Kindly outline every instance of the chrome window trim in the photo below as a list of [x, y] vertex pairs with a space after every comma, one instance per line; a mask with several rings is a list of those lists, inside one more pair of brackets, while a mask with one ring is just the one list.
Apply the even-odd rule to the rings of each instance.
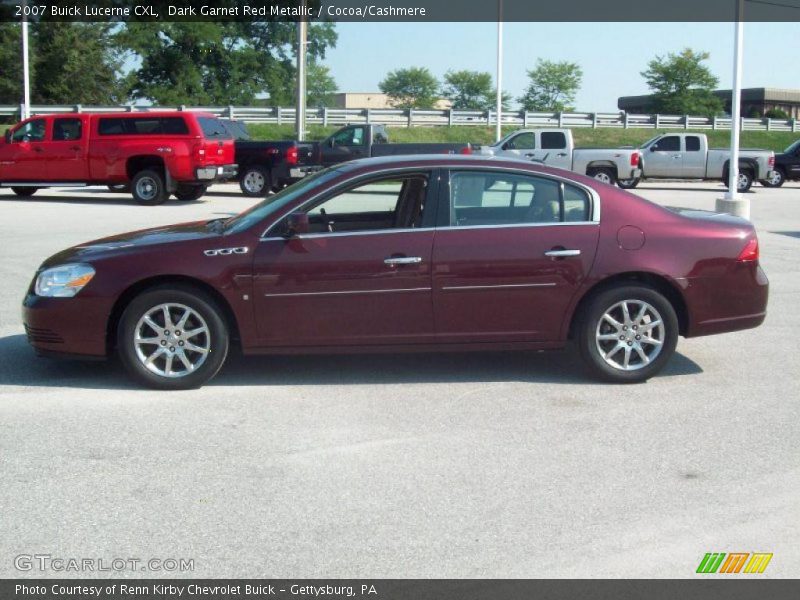
[[[407, 166], [382, 170], [381, 173], [433, 171], [439, 168], [451, 172], [455, 170], [487, 170], [507, 172], [535, 177], [549, 178], [564, 183], [576, 186], [589, 194], [592, 205], [592, 219], [588, 221], [562, 222], [552, 223], [528, 223], [489, 225], [455, 226], [444, 226], [428, 228], [393, 229], [346, 232], [330, 232], [299, 235], [292, 238], [285, 238], [281, 236], [265, 236], [270, 228], [293, 212], [299, 210], [318, 199], [330, 190], [320, 192], [310, 197], [298, 207], [285, 212], [279, 217], [274, 220], [273, 225], [265, 229], [259, 238], [259, 242], [268, 241], [294, 239], [302, 239], [310, 237], [318, 237], [352, 235], [370, 235], [390, 233], [406, 233], [416, 231], [439, 231], [488, 228], [529, 227], [554, 226], [590, 225], [599, 225], [601, 214], [600, 196], [594, 189], [584, 184], [568, 178], [548, 173], [543, 173], [510, 167], [503, 167], [487, 166], [478, 164], [473, 167], [469, 165], [450, 166], [446, 164], [429, 165], [423, 168]], [[362, 177], [358, 177], [347, 181], [343, 185], [359, 181]], [[362, 176], [365, 180], [376, 173], [372, 173]], [[449, 189], [449, 176], [446, 183]]]

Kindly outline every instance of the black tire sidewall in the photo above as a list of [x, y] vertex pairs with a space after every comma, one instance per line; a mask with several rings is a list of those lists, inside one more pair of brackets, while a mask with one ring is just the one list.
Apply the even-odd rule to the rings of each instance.
[[[245, 196], [252, 197], [260, 197], [265, 196], [272, 186], [271, 177], [269, 170], [262, 166], [256, 165], [252, 165], [245, 168], [240, 177], [239, 182], [241, 191]], [[254, 192], [247, 190], [244, 183], [247, 173], [256, 172], [262, 175], [264, 179], [264, 185], [260, 191]]]
[[637, 187], [641, 181], [641, 178], [636, 178], [629, 184], [624, 184], [621, 182], [629, 180], [623, 180], [617, 179], [616, 184], [622, 189], [633, 189]]
[[13, 187], [12, 185], [11, 189], [13, 193], [20, 197], [26, 198], [33, 196], [37, 192], [39, 188], [31, 187]]
[[774, 183], [768, 180], [765, 180], [761, 183], [767, 187], [777, 188], [780, 187], [785, 183], [786, 179], [786, 175], [781, 168], [776, 168], [775, 170], [780, 176], [780, 180], [778, 183]]
[[605, 183], [596, 178], [596, 175], [603, 173], [607, 174], [610, 179], [609, 185], [617, 185], [617, 179], [612, 169], [605, 167], [601, 168], [594, 168], [590, 170], [589, 176], [601, 183]]
[[[193, 389], [201, 386], [215, 376], [225, 361], [229, 348], [229, 334], [222, 312], [215, 301], [200, 290], [178, 286], [160, 286], [141, 293], [130, 302], [121, 316], [117, 330], [117, 351], [121, 361], [128, 372], [135, 380], [152, 388], [164, 390], [174, 390]], [[136, 325], [145, 312], [163, 303], [179, 303], [190, 307], [201, 315], [209, 327], [211, 339], [211, 350], [205, 362], [192, 374], [176, 379], [171, 379], [159, 376], [146, 369], [139, 360], [132, 342]]]
[[182, 202], [186, 202], [195, 201], [202, 197], [206, 193], [208, 186], [200, 184], [195, 185], [179, 185], [175, 192], [176, 199]]
[[743, 175], [747, 177], [748, 181], [747, 185], [743, 188], [739, 188], [737, 180], [737, 192], [745, 192], [749, 191], [753, 184], [753, 176], [751, 172], [744, 170], [746, 171], [740, 171], [740, 176]]
[[[672, 305], [663, 295], [653, 288], [645, 285], [619, 285], [600, 292], [593, 297], [585, 307], [579, 321], [577, 341], [581, 355], [588, 369], [596, 378], [617, 383], [636, 383], [644, 381], [657, 374], [671, 358], [676, 348], [679, 330], [678, 318]], [[665, 342], [660, 353], [650, 365], [634, 371], [622, 371], [609, 366], [599, 353], [595, 341], [595, 332], [599, 319], [607, 309], [618, 302], [626, 300], [643, 300], [655, 307], [661, 315], [665, 325]]]
[[[153, 206], [163, 204], [168, 199], [164, 178], [161, 173], [151, 169], [147, 169], [136, 173], [131, 182], [131, 192], [134, 199], [137, 203], [147, 206]], [[151, 177], [157, 185], [157, 192], [153, 199], [144, 199], [137, 195], [136, 187], [139, 179], [145, 177]]]

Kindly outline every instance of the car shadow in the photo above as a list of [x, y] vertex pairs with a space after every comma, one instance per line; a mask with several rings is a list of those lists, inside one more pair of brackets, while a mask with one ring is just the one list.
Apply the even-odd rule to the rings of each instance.
[[770, 233], [787, 236], [796, 238], [800, 238], [800, 231], [772, 231], [768, 232]]
[[[216, 386], [359, 385], [421, 383], [484, 383], [509, 382], [605, 385], [587, 377], [575, 350], [568, 349], [563, 351], [541, 352], [472, 352], [360, 355], [254, 356], [245, 357], [234, 351], [220, 373], [207, 385]], [[0, 385], [49, 388], [56, 387], [120, 390], [141, 387], [129, 379], [118, 361], [90, 362], [41, 358], [30, 348], [24, 335], [12, 335], [0, 339]], [[694, 361], [677, 352], [659, 377], [699, 374], [702, 370]]]
[[[48, 194], [40, 190], [34, 196], [23, 198], [13, 194], [8, 195], [0, 194], [0, 201], [12, 201], [39, 204], [57, 203], [66, 204], [111, 205], [141, 206], [132, 197], [130, 193], [114, 193], [107, 190], [100, 190], [82, 189], [79, 195]], [[181, 202], [171, 197], [168, 201], [160, 205], [143, 207], [150, 209], [154, 209], [160, 206], [192, 206], [202, 201], [207, 194], [196, 201], [188, 202]], [[114, 196], [109, 197], [110, 193]]]

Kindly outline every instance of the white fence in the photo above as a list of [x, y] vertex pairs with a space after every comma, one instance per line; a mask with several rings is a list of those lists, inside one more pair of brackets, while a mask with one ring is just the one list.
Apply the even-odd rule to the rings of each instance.
[[[517, 127], [609, 128], [690, 129], [730, 130], [731, 117], [699, 117], [686, 115], [633, 114], [623, 112], [609, 113], [552, 113], [517, 111], [502, 112], [502, 125]], [[497, 121], [496, 111], [392, 109], [357, 109], [319, 108], [307, 110], [306, 115], [308, 125], [337, 126], [360, 123], [369, 123], [402, 127], [467, 126], [493, 126]], [[296, 109], [283, 107], [202, 107], [94, 106], [68, 105], [55, 106], [37, 105], [31, 107], [31, 114], [42, 114], [88, 112], [136, 112], [152, 110], [186, 110], [210, 112], [218, 116], [237, 119], [250, 123], [293, 124]], [[741, 118], [741, 130], [800, 132], [797, 119]], [[18, 105], [0, 106], [0, 117], [19, 117], [22, 107]]]

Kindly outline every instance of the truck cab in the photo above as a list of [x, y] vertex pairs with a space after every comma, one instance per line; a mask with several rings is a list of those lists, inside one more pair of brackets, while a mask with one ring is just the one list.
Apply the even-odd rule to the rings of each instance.
[[557, 129], [532, 129], [530, 130], [521, 130], [511, 133], [491, 147], [499, 150], [503, 156], [544, 163], [550, 166], [566, 169], [572, 169], [572, 152], [574, 148], [571, 132]]

